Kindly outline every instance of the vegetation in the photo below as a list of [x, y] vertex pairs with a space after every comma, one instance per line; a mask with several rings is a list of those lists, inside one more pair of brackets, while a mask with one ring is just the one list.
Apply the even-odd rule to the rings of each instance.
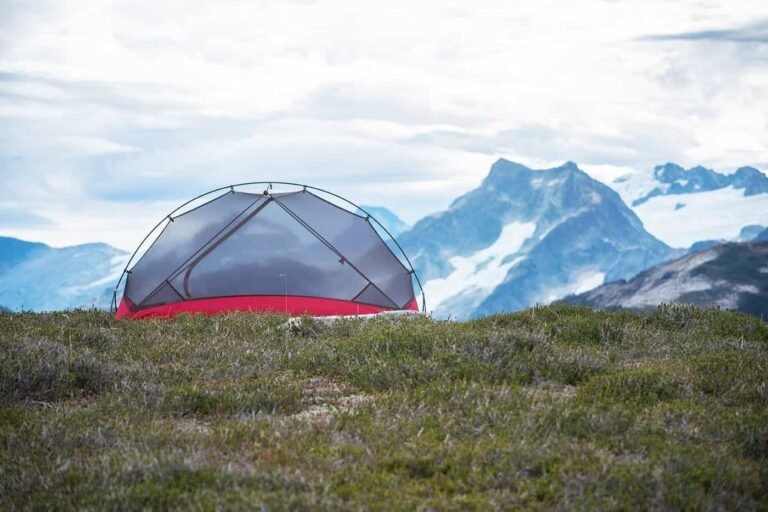
[[650, 314], [600, 312], [559, 304], [459, 324], [412, 318], [340, 321], [328, 326], [307, 318], [288, 328], [282, 315], [188, 316], [156, 321], [116, 321], [104, 312], [89, 311], [43, 314], [0, 313], [0, 509], [380, 509], [768, 509], [768, 324], [744, 314], [680, 306], [662, 307]]

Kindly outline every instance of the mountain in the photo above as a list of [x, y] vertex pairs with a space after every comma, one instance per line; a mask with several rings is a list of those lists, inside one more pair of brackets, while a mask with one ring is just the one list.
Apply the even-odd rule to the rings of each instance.
[[741, 167], [731, 175], [722, 174], [702, 166], [697, 166], [687, 170], [674, 163], [655, 166], [650, 181], [648, 176], [640, 175], [625, 175], [615, 180], [616, 188], [624, 192], [621, 196], [634, 195], [630, 204], [634, 207], [645, 203], [655, 197], [665, 195], [683, 195], [717, 190], [728, 187], [744, 191], [743, 195], [747, 197], [760, 194], [768, 193], [768, 177], [756, 168], [750, 167]]
[[[410, 227], [393, 212], [385, 207], [377, 206], [361, 206], [361, 208], [371, 214], [377, 221], [381, 223], [392, 236], [396, 237], [408, 229]], [[374, 226], [378, 228], [378, 227], [374, 222]]]
[[[704, 240], [696, 242], [690, 246], [687, 250], [674, 250], [669, 254], [673, 257], [669, 259], [674, 259], [683, 255], [692, 253], [720, 245], [726, 244], [730, 241], [725, 239], [718, 240]], [[748, 225], [742, 228], [738, 236], [734, 241], [739, 242], [760, 241], [760, 236], [763, 232], [767, 232], [765, 226], [757, 225]]]
[[768, 176], [753, 167], [742, 167], [732, 174], [724, 174], [699, 166], [687, 170], [673, 163], [655, 166], [651, 173], [642, 172], [623, 176], [615, 180], [610, 184], [641, 219], [646, 229], [661, 240], [673, 247], [688, 247], [697, 242], [712, 240], [743, 241], [747, 239], [741, 231], [745, 228], [756, 225], [763, 227], [768, 226]]
[[740, 233], [736, 241], [742, 242], [746, 242], [754, 240], [758, 236], [766, 229], [766, 226], [760, 225], [747, 225], [741, 229]]
[[704, 307], [719, 307], [739, 310], [759, 316], [768, 317], [768, 243], [728, 243], [697, 252], [647, 270], [628, 281], [619, 281], [607, 284], [582, 294], [565, 298], [563, 302], [585, 305], [597, 308], [618, 308], [641, 309], [653, 308], [662, 303], [691, 303]]
[[765, 241], [768, 242], [768, 228], [764, 230], [752, 239], [753, 241], [757, 242], [761, 242]]
[[112, 290], [128, 258], [128, 253], [104, 244], [86, 244], [56, 249], [40, 243], [29, 242], [7, 237], [0, 237], [0, 305], [11, 310], [25, 310], [40, 311], [66, 309], [78, 307], [90, 307], [109, 308], [112, 296]]
[[51, 249], [44, 244], [24, 241], [13, 238], [0, 237], [0, 274], [26, 260], [31, 259]]
[[559, 168], [539, 171], [502, 159], [495, 163], [480, 187], [456, 199], [446, 211], [424, 218], [399, 238], [414, 264], [424, 285], [428, 306], [437, 316], [474, 317], [502, 311], [518, 310], [537, 303], [546, 303], [569, 294], [594, 288], [605, 281], [630, 277], [664, 259], [670, 249], [643, 229], [642, 223], [611, 188], [593, 179], [570, 161]]

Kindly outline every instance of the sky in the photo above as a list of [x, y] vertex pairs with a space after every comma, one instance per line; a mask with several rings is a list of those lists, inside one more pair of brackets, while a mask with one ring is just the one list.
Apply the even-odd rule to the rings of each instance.
[[337, 192], [360, 204], [385, 205], [409, 222], [447, 207], [453, 199], [479, 184], [495, 160], [502, 157], [542, 169], [571, 160], [602, 181], [669, 161], [688, 167], [700, 164], [728, 173], [746, 164], [768, 171], [768, 1], [665, 0], [409, 1], [366, 2], [310, 0], [250, 1], [147, 0], [0, 0], [0, 234], [59, 246], [98, 241], [131, 251], [153, 225], [180, 203], [211, 188], [246, 181], [284, 181], [305, 183]]

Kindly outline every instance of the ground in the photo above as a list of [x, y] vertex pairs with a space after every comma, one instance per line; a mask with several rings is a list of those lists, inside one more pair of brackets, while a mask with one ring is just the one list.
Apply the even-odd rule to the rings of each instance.
[[646, 509], [735, 510], [768, 509], [768, 324], [743, 314], [681, 306], [663, 307], [649, 314], [596, 312], [581, 307], [558, 305], [460, 323], [405, 318], [338, 322], [329, 327], [307, 319], [287, 329], [284, 316], [241, 314], [153, 321], [115, 321], [106, 312], [88, 311], [41, 314], [0, 313], [0, 509], [325, 509], [338, 510], [457, 509]]

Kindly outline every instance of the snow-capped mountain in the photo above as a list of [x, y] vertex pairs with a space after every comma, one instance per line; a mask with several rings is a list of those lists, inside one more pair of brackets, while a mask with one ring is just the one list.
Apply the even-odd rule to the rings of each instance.
[[557, 168], [539, 171], [502, 159], [495, 163], [480, 187], [456, 199], [448, 210], [425, 218], [399, 237], [423, 280], [429, 308], [438, 316], [471, 317], [495, 312], [520, 309], [538, 303], [547, 303], [570, 294], [589, 290], [607, 281], [630, 277], [664, 259], [670, 248], [646, 232], [638, 218], [612, 189], [593, 179], [571, 162]]
[[128, 253], [104, 244], [86, 244], [56, 249], [43, 244], [29, 242], [7, 237], [0, 237], [0, 305], [11, 310], [31, 310], [36, 311], [57, 310], [78, 307], [90, 307], [109, 308], [112, 296], [112, 290], [128, 258]]
[[768, 243], [730, 243], [709, 248], [647, 270], [628, 281], [619, 281], [607, 284], [582, 294], [566, 298], [563, 302], [579, 304], [600, 308], [618, 308], [641, 309], [653, 308], [662, 303], [692, 303], [704, 307], [720, 307], [740, 310], [759, 316], [768, 317]]
[[741, 231], [748, 226], [757, 229], [768, 226], [768, 176], [753, 167], [742, 167], [732, 174], [727, 175], [699, 166], [686, 170], [672, 162], [655, 167], [651, 173], [640, 172], [617, 178], [611, 185], [640, 218], [648, 231], [672, 247], [686, 248], [697, 242], [713, 240], [739, 241], [747, 239]]
[[[400, 241], [416, 267], [425, 289], [429, 308], [441, 317], [467, 318], [502, 311], [516, 310], [538, 303], [548, 303], [568, 295], [586, 292], [607, 282], [629, 278], [664, 261], [721, 245], [726, 241], [768, 240], [768, 178], [754, 168], [743, 168], [729, 176], [699, 167], [687, 170], [669, 163], [648, 174], [634, 174], [612, 183], [615, 190], [595, 180], [570, 162], [550, 170], [536, 170], [502, 159], [496, 162], [480, 186], [456, 199], [446, 211], [426, 217], [409, 229], [395, 214], [385, 208], [364, 206]], [[111, 289], [129, 255], [102, 243], [55, 249], [41, 244], [0, 237], [0, 308], [41, 310], [110, 305]]]

